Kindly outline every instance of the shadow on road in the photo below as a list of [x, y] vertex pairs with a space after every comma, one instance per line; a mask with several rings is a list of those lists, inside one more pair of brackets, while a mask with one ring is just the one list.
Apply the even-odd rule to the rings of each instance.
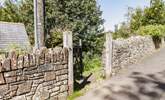
[[[102, 91], [98, 90], [95, 90], [94, 95], [97, 96], [101, 97], [101, 99], [99, 100], [165, 100], [165, 70], [160, 72], [159, 72], [155, 74], [145, 74], [138, 72], [133, 72], [129, 77], [129, 78], [131, 81], [132, 85], [128, 84], [119, 85], [113, 84], [106, 85], [104, 86]], [[130, 83], [129, 81], [128, 83]]]

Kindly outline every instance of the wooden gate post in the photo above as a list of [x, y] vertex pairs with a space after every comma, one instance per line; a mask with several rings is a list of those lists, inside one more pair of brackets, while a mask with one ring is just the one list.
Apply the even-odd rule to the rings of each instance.
[[63, 47], [64, 47], [68, 48], [69, 52], [68, 50], [69, 54], [68, 59], [68, 80], [69, 90], [69, 94], [70, 96], [73, 92], [74, 88], [74, 83], [73, 68], [73, 43], [72, 36], [72, 32], [68, 31], [64, 31], [66, 32], [63, 32]]
[[165, 45], [165, 41], [164, 37], [161, 37], [161, 43], [163, 47]]
[[112, 69], [112, 36], [110, 32], [107, 32], [106, 35], [106, 53], [105, 51], [106, 55], [105, 66], [105, 74], [107, 79], [110, 78]]

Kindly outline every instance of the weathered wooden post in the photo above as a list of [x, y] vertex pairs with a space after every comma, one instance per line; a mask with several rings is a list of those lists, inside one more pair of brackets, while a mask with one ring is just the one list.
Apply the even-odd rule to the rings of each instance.
[[165, 41], [164, 37], [161, 37], [161, 43], [163, 47], [165, 45]]
[[34, 28], [35, 30], [34, 29], [35, 35], [35, 48], [39, 49], [40, 48], [44, 46], [44, 0], [34, 0], [33, 4], [34, 2]]
[[73, 43], [72, 36], [72, 32], [68, 31], [64, 31], [66, 32], [63, 32], [63, 47], [64, 47], [68, 48], [69, 52], [68, 61], [68, 73], [69, 71], [68, 75], [68, 79], [69, 91], [69, 95], [73, 93], [74, 85], [74, 79], [73, 72], [74, 74], [73, 69]]
[[107, 79], [110, 78], [112, 69], [112, 36], [110, 32], [107, 32], [106, 35], [106, 48], [105, 57], [106, 55], [105, 64], [105, 74]]

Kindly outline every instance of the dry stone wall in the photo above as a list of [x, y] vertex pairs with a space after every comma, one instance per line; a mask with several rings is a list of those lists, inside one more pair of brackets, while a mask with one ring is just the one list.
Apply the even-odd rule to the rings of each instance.
[[34, 54], [28, 54], [17, 56], [15, 52], [13, 51], [9, 53], [9, 57], [0, 62], [0, 100], [66, 100], [66, 98], [68, 94], [68, 50], [65, 48], [59, 48], [49, 49], [43, 48], [40, 50], [36, 50]]
[[[148, 36], [143, 37], [141, 36], [133, 36], [135, 37], [131, 37], [127, 39], [123, 39], [113, 40], [113, 54], [112, 59], [113, 57], [112, 64], [112, 74], [113, 74], [117, 73], [115, 72], [122, 68], [131, 64], [133, 64], [137, 62], [146, 56], [153, 53], [154, 50], [155, 52], [155, 46], [153, 42], [152, 37]], [[103, 58], [105, 61], [105, 54]]]

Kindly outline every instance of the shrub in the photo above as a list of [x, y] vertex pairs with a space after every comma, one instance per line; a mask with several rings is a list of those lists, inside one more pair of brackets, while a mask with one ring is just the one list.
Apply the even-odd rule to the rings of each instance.
[[15, 50], [17, 54], [22, 54], [29, 53], [31, 49], [31, 48], [21, 46], [17, 44], [9, 44], [7, 48], [6, 47], [5, 51], [8, 52], [12, 50]]
[[90, 71], [91, 69], [95, 69], [96, 67], [96, 69], [101, 67], [102, 66], [101, 62], [101, 58], [97, 55], [95, 55], [92, 57], [88, 56], [90, 55], [85, 55], [84, 60], [83, 58], [84, 67], [84, 71]]
[[149, 26], [144, 26], [139, 28], [137, 32], [139, 34], [144, 36], [145, 35], [150, 35], [154, 37], [164, 37], [165, 35], [165, 26], [163, 25], [147, 25]]
[[143, 35], [151, 35], [153, 39], [154, 45], [155, 43], [155, 48], [160, 48], [161, 41], [161, 37], [165, 37], [165, 25], [150, 25], [146, 26], [140, 27], [138, 31], [137, 32], [138, 34]]

